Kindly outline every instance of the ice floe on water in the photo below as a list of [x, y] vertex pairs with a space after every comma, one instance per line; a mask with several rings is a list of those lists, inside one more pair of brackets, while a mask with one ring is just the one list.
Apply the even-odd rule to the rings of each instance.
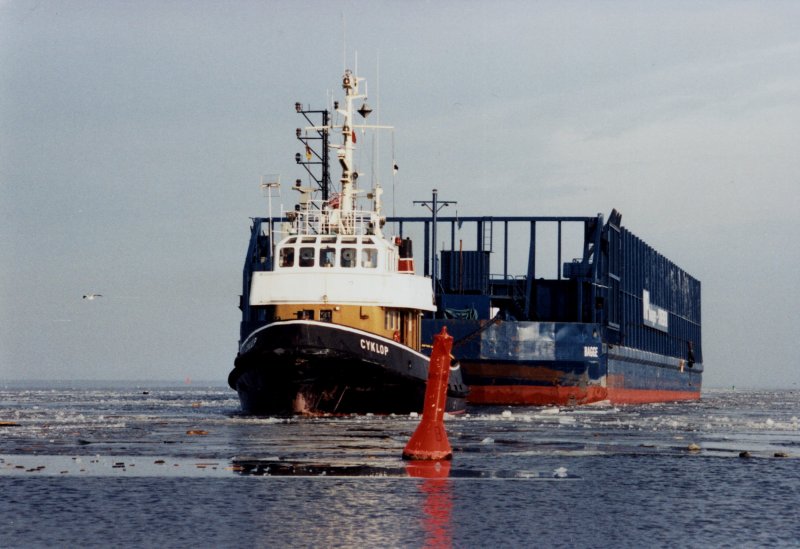
[[554, 407], [544, 407], [540, 409], [537, 413], [539, 414], [537, 415], [552, 415], [559, 414], [562, 410], [558, 407], [552, 406]]
[[567, 473], [567, 468], [562, 466], [563, 467], [559, 467], [553, 471], [553, 476], [556, 478], [565, 478], [568, 476]]
[[[422, 414], [300, 417], [258, 417], [241, 415], [234, 391], [224, 390], [138, 388], [57, 391], [0, 389], [0, 454], [75, 454], [83, 457], [98, 450], [103, 456], [141, 454], [168, 461], [170, 457], [199, 458], [239, 455], [274, 456], [297, 461], [322, 459], [334, 463], [342, 459], [373, 463], [377, 460], [397, 460]], [[469, 407], [465, 414], [445, 415], [445, 426], [457, 459], [482, 463], [554, 456], [584, 456], [618, 454], [670, 454], [686, 456], [691, 443], [701, 448], [690, 455], [737, 457], [743, 451], [756, 458], [781, 454], [800, 459], [800, 428], [797, 411], [800, 407], [800, 392], [710, 394], [700, 401], [646, 405], [615, 405], [527, 407]]]
[[612, 404], [610, 400], [601, 400], [603, 401], [599, 401], [587, 404], [583, 407], [592, 408], [614, 408], [615, 406], [616, 405]]

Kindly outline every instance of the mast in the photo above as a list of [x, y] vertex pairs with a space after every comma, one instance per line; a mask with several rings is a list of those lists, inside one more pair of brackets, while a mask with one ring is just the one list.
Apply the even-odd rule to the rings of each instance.
[[342, 86], [345, 91], [345, 104], [344, 109], [339, 111], [344, 117], [341, 129], [342, 139], [342, 144], [339, 148], [337, 155], [342, 169], [342, 173], [340, 181], [341, 189], [340, 207], [343, 213], [349, 212], [354, 209], [355, 185], [358, 175], [353, 170], [353, 151], [356, 134], [352, 126], [353, 112], [353, 100], [362, 97], [358, 93], [358, 78], [348, 69], [344, 73]]
[[[368, 212], [360, 212], [358, 206], [358, 195], [359, 191], [357, 185], [359, 174], [354, 167], [353, 155], [357, 142], [356, 129], [384, 129], [380, 126], [356, 125], [353, 113], [358, 112], [365, 120], [373, 110], [366, 103], [367, 94], [359, 92], [359, 83], [365, 79], [360, 78], [350, 70], [346, 68], [342, 81], [342, 87], [345, 91], [345, 99], [343, 108], [339, 108], [338, 102], [333, 103], [336, 112], [342, 115], [343, 119], [341, 126], [341, 143], [337, 148], [337, 155], [342, 171], [340, 182], [341, 189], [339, 201], [339, 208], [340, 224], [343, 234], [355, 234], [357, 224], [365, 218], [369, 217], [368, 230], [371, 234], [381, 236], [382, 221], [380, 217], [380, 211], [381, 203], [380, 198], [382, 191], [377, 183], [373, 191], [367, 197], [373, 200], [373, 210]], [[354, 102], [359, 99], [363, 100], [362, 105], [355, 111]]]
[[[356, 129], [394, 129], [390, 126], [375, 126], [355, 123], [355, 112], [366, 118], [373, 111], [366, 103], [367, 94], [359, 92], [359, 85], [364, 79], [357, 77], [352, 70], [346, 69], [342, 81], [342, 87], [346, 94], [342, 105], [337, 101], [333, 102], [333, 111], [342, 117], [341, 125], [331, 122], [329, 110], [312, 110], [303, 108], [300, 103], [295, 103], [296, 111], [304, 116], [311, 126], [296, 130], [297, 139], [304, 145], [305, 154], [297, 153], [295, 157], [296, 163], [302, 165], [317, 184], [317, 188], [303, 186], [301, 180], [297, 180], [294, 189], [302, 193], [300, 207], [288, 217], [294, 222], [296, 232], [311, 231], [315, 234], [327, 233], [348, 235], [367, 234], [382, 236], [381, 228], [385, 220], [381, 216], [381, 200], [382, 190], [377, 180], [372, 191], [366, 194], [366, 198], [372, 201], [372, 209], [359, 207], [359, 194], [365, 192], [358, 189], [357, 181], [360, 175], [354, 164], [354, 152], [357, 145]], [[329, 160], [329, 149], [334, 149], [341, 168], [338, 195], [332, 192], [330, 183]], [[335, 131], [341, 135], [340, 143], [331, 145], [328, 140], [330, 133]], [[310, 114], [318, 114], [321, 118], [321, 125], [313, 125]], [[316, 192], [321, 192], [321, 200], [314, 200], [311, 195]], [[321, 174], [318, 178], [312, 167], [321, 166]], [[354, 101], [362, 100], [361, 106], [356, 109]], [[312, 144], [321, 146], [321, 151], [314, 148]]]
[[416, 205], [421, 205], [427, 208], [431, 211], [432, 215], [431, 226], [432, 224], [432, 238], [433, 248], [432, 260], [433, 264], [432, 277], [432, 284], [435, 295], [438, 295], [438, 267], [437, 244], [437, 235], [438, 213], [442, 208], [458, 203], [455, 201], [443, 201], [438, 199], [438, 189], [432, 189], [432, 201], [412, 201]]
[[[305, 134], [299, 127], [296, 131], [296, 137], [304, 146], [305, 161], [301, 153], [296, 153], [295, 158], [297, 164], [302, 165], [316, 184], [324, 201], [329, 200], [330, 188], [329, 157], [329, 146], [330, 114], [328, 110], [317, 110], [305, 109], [299, 101], [295, 105], [296, 112], [304, 117], [311, 126], [306, 128]], [[319, 115], [322, 125], [315, 125], [311, 119], [310, 115]], [[320, 166], [320, 172], [319, 176], [312, 170], [311, 166]], [[320, 141], [318, 149], [311, 145], [316, 141]], [[308, 135], [309, 130], [313, 133]]]

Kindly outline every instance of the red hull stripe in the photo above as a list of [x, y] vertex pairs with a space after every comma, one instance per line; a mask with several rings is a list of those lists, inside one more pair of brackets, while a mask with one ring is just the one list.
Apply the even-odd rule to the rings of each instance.
[[677, 401], [684, 400], [696, 400], [700, 399], [700, 391], [687, 391], [653, 390], [614, 388], [608, 390], [609, 396], [609, 400], [614, 403], [627, 404]]
[[586, 388], [555, 386], [523, 386], [519, 385], [497, 386], [479, 386], [471, 385], [467, 401], [472, 404], [511, 405], [552, 405], [585, 404], [605, 400], [607, 391], [604, 387], [595, 386]]
[[549, 387], [512, 385], [508, 386], [479, 386], [471, 385], [467, 403], [473, 404], [492, 405], [568, 405], [587, 404], [607, 400], [613, 403], [626, 404], [660, 402], [683, 400], [695, 400], [700, 398], [700, 391], [684, 391], [648, 390], [616, 388], [608, 389], [604, 387], [594, 386], [585, 388], [556, 386]]

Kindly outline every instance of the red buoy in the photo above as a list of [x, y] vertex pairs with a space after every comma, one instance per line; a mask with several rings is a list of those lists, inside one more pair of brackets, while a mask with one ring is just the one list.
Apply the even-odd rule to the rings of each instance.
[[450, 352], [452, 348], [453, 338], [447, 334], [446, 327], [443, 327], [441, 333], [434, 336], [433, 350], [430, 359], [428, 378], [421, 421], [405, 448], [403, 452], [403, 459], [420, 460], [440, 460], [452, 458], [452, 450], [444, 426], [444, 415], [450, 366]]

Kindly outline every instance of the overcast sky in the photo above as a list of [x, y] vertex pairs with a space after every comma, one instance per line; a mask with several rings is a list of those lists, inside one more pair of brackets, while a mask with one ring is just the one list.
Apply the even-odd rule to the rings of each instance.
[[[421, 214], [410, 201], [427, 198], [435, 186], [443, 199], [457, 200], [461, 215], [593, 215], [619, 209], [625, 226], [702, 282], [705, 386], [799, 387], [797, 328], [800, 308], [798, 221], [800, 217], [800, 2], [454, 2], [396, 2], [0, 1], [0, 15], [0, 379], [206, 380], [224, 383], [237, 349], [242, 262], [249, 234], [249, 217], [266, 214], [266, 202], [257, 184], [262, 174], [280, 173], [284, 183], [302, 175], [292, 159], [297, 151], [295, 101], [323, 108], [330, 90], [338, 96], [345, 55], [379, 94], [381, 122], [395, 125], [395, 154], [401, 169], [395, 188], [398, 214]], [[81, 296], [92, 291], [105, 296], [89, 303]]]

